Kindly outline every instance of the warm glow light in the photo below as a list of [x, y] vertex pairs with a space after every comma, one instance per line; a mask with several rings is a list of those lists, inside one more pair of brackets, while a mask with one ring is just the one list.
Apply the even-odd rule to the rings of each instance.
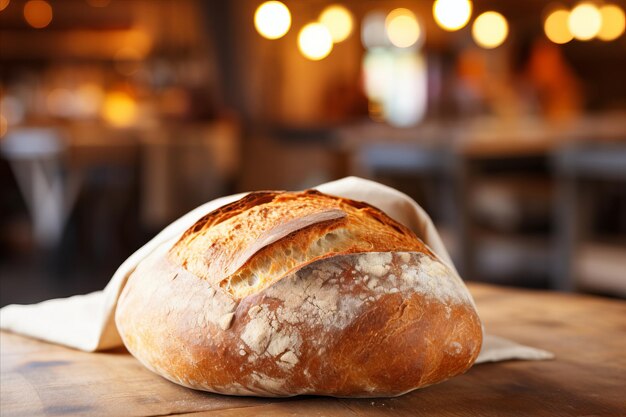
[[508, 24], [505, 18], [499, 13], [492, 11], [484, 13], [477, 17], [472, 26], [472, 35], [476, 43], [483, 48], [490, 49], [500, 46], [506, 39], [508, 35]]
[[544, 23], [544, 31], [549, 40], [557, 44], [564, 44], [572, 40], [573, 36], [569, 29], [568, 23], [569, 15], [569, 11], [563, 9], [559, 9], [552, 12], [546, 19]]
[[438, 25], [444, 29], [450, 31], [455, 31], [465, 27], [471, 17], [472, 9], [472, 2], [468, 0], [436, 0], [433, 6], [433, 15]]
[[596, 6], [592, 3], [579, 3], [570, 13], [568, 21], [568, 27], [574, 37], [579, 40], [590, 40], [598, 34], [602, 25], [602, 16]]
[[379, 47], [389, 46], [389, 41], [386, 34], [385, 25], [385, 13], [375, 10], [367, 13], [362, 20], [361, 29], [361, 41], [364, 47], [368, 49]]
[[409, 47], [415, 44], [421, 36], [421, 28], [415, 16], [410, 10], [403, 8], [393, 10], [389, 13], [385, 21], [386, 32], [390, 42], [395, 46], [401, 48]]
[[9, 4], [10, 2], [10, 0], [0, 0], [0, 11], [4, 10]]
[[327, 27], [334, 43], [339, 43], [346, 39], [352, 31], [353, 25], [353, 17], [349, 10], [343, 6], [339, 5], [331, 5], [323, 10], [319, 19], [320, 23]]
[[121, 92], [114, 92], [106, 95], [102, 111], [102, 115], [105, 120], [116, 127], [124, 127], [132, 125], [136, 118], [137, 112], [136, 103], [128, 94]]
[[282, 37], [289, 31], [291, 24], [291, 16], [288, 8], [282, 3], [278, 1], [267, 1], [259, 6], [256, 11], [254, 17], [255, 26], [260, 35], [268, 39], [277, 39]]
[[52, 8], [49, 3], [43, 0], [29, 0], [24, 6], [24, 17], [28, 24], [37, 29], [47, 27], [52, 20], [53, 16]]
[[600, 11], [602, 18], [602, 25], [600, 30], [597, 35], [598, 38], [604, 41], [610, 41], [618, 38], [625, 32], [626, 20], [624, 12], [618, 5], [608, 4], [601, 7]]
[[331, 35], [328, 29], [323, 25], [319, 23], [309, 23], [302, 28], [298, 36], [298, 46], [300, 51], [306, 58], [317, 61], [322, 59], [329, 55], [333, 47], [333, 43]]

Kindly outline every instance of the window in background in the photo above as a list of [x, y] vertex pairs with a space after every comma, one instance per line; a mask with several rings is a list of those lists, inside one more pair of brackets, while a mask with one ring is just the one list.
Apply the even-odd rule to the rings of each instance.
[[409, 9], [395, 9], [386, 16], [378, 11], [371, 12], [363, 19], [361, 40], [366, 50], [363, 60], [364, 88], [369, 101], [369, 112], [373, 120], [389, 122], [393, 126], [404, 127], [414, 125], [421, 121], [425, 116], [427, 104], [427, 74], [426, 59], [421, 50], [424, 40], [424, 32], [420, 23], [414, 14]]

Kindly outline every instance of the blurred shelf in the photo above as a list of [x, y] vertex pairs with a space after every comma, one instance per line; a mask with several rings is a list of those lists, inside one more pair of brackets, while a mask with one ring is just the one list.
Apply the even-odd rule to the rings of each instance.
[[551, 181], [547, 176], [537, 177], [527, 177], [503, 175], [495, 177], [481, 178], [474, 182], [474, 188], [471, 193], [471, 210], [477, 224], [495, 230], [507, 233], [513, 233], [520, 230], [541, 231], [546, 231], [551, 221], [552, 211], [553, 187]]
[[146, 48], [149, 41], [144, 32], [130, 28], [125, 29], [95, 29], [63, 30], [47, 31], [44, 37], [38, 32], [19, 30], [0, 30], [0, 39], [2, 39], [2, 50], [1, 57], [3, 61], [56, 60], [112, 60], [122, 48], [128, 47], [142, 49]]
[[506, 234], [499, 234], [483, 232], [475, 236], [474, 247], [475, 265], [476, 275], [482, 279], [492, 280], [505, 279], [515, 280], [516, 279], [529, 280], [529, 282], [519, 282], [522, 284], [531, 286], [539, 278], [543, 279], [550, 273], [553, 259], [553, 253], [550, 240], [547, 235], [526, 236]]

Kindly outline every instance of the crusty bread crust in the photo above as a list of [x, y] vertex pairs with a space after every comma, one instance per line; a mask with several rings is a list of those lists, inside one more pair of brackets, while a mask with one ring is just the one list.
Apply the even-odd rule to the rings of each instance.
[[[223, 288], [237, 298], [259, 291], [289, 273], [317, 260], [342, 254], [377, 251], [412, 251], [427, 252], [428, 250], [412, 231], [369, 204], [323, 194], [315, 189], [297, 193], [263, 191], [250, 194], [239, 200], [207, 214], [183, 235], [170, 252], [171, 259], [197, 276]], [[264, 236], [273, 233], [282, 237], [265, 245], [261, 244]], [[297, 220], [318, 215], [322, 220], [306, 224], [298, 224]], [[325, 218], [321, 215], [330, 212], [344, 214]]]
[[[294, 193], [257, 192], [205, 216], [174, 245], [170, 244], [142, 262], [132, 274], [117, 304], [116, 323], [126, 347], [148, 368], [174, 382], [192, 388], [232, 395], [287, 396], [310, 394], [349, 397], [394, 396], [441, 381], [468, 370], [480, 351], [482, 336], [480, 321], [463, 282], [431, 253], [412, 232], [369, 205], [314, 192]], [[331, 218], [300, 227], [257, 250], [233, 272], [229, 267], [256, 240], [288, 222], [320, 214]], [[248, 281], [232, 281], [233, 276], [267, 270], [252, 286]], [[218, 258], [228, 274], [212, 280], [211, 263]], [[329, 232], [338, 235], [334, 240], [323, 239]], [[226, 226], [218, 234], [210, 231], [220, 225]], [[292, 261], [286, 260], [285, 250], [291, 251]]]

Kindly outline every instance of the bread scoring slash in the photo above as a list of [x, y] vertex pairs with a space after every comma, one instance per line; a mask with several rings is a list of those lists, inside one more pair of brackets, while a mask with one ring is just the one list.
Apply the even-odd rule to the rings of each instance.
[[458, 276], [439, 260], [413, 232], [371, 205], [310, 190], [302, 192], [256, 192], [207, 214], [181, 236], [144, 260], [131, 275], [117, 305], [116, 323], [127, 349], [148, 368], [171, 381], [191, 388], [232, 395], [285, 396], [308, 394], [347, 397], [391, 397], [465, 373], [478, 356], [482, 341], [481, 324], [468, 291]]

